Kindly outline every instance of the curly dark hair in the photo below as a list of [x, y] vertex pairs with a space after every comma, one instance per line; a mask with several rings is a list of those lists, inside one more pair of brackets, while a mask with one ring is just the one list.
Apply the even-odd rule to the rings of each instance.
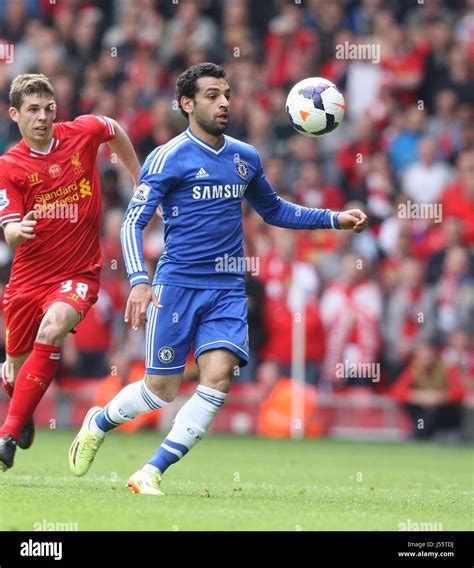
[[193, 99], [197, 90], [196, 84], [198, 79], [202, 77], [206, 77], [225, 78], [226, 74], [223, 68], [213, 63], [208, 62], [196, 64], [179, 75], [176, 84], [176, 96], [181, 113], [188, 119], [188, 113], [184, 111], [181, 105], [181, 97], [184, 96]]

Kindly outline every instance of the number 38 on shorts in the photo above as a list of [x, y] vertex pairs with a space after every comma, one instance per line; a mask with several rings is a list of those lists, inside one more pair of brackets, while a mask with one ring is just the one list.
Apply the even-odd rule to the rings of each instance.
[[87, 293], [89, 288], [88, 284], [74, 280], [70, 279], [61, 283], [60, 293], [69, 293], [73, 301], [76, 297], [85, 300], [87, 297]]
[[84, 278], [84, 277], [74, 278], [62, 281], [50, 295], [50, 299], [54, 301], [66, 302], [70, 305], [81, 315], [81, 319], [90, 308], [97, 300], [100, 285], [98, 279]]

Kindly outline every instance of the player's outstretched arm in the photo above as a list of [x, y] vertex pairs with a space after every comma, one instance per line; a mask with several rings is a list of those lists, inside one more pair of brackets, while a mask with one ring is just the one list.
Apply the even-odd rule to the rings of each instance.
[[354, 209], [341, 212], [324, 209], [317, 209], [305, 207], [287, 201], [279, 197], [266, 179], [261, 166], [255, 177], [249, 185], [245, 193], [245, 197], [256, 211], [261, 215], [266, 223], [280, 227], [294, 229], [351, 229], [358, 234], [367, 227], [368, 221], [367, 216], [360, 209]]
[[24, 216], [21, 222], [10, 222], [4, 225], [3, 229], [4, 229], [5, 238], [7, 245], [14, 249], [29, 240], [33, 240], [36, 236], [35, 229], [37, 222], [35, 218], [35, 212], [32, 210]]
[[116, 120], [109, 118], [113, 125], [115, 133], [115, 137], [107, 143], [113, 153], [114, 152], [130, 173], [136, 186], [137, 184], [140, 171], [140, 165], [136, 154], [130, 139], [125, 131]]

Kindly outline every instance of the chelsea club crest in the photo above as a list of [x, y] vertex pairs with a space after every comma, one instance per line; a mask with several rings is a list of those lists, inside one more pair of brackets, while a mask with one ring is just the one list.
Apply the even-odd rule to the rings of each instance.
[[247, 181], [249, 172], [248, 165], [244, 162], [240, 160], [236, 162], [236, 166], [237, 172], [241, 178], [242, 178]]
[[158, 354], [159, 361], [165, 364], [170, 363], [174, 360], [175, 354], [174, 349], [168, 346], [164, 346], [159, 349]]

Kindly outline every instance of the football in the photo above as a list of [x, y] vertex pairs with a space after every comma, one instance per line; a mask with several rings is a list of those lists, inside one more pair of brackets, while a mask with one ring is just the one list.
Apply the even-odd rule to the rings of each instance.
[[288, 95], [286, 103], [286, 111], [291, 125], [301, 134], [311, 137], [317, 137], [332, 131], [340, 124], [343, 119], [345, 110], [345, 99], [335, 84], [327, 79], [319, 77], [305, 79], [295, 84]]

